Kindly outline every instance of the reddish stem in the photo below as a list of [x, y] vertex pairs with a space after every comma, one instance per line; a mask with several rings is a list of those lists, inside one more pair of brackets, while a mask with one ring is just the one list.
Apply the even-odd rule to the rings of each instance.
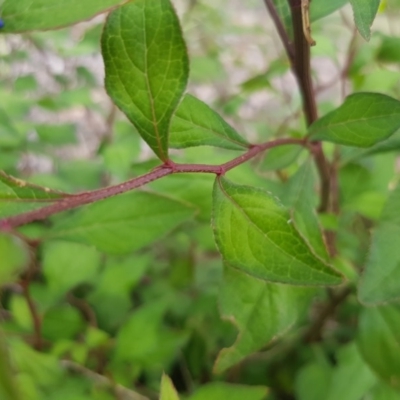
[[14, 228], [38, 220], [42, 220], [54, 214], [64, 211], [72, 209], [123, 193], [139, 187], [168, 175], [176, 173], [212, 173], [218, 175], [222, 175], [231, 169], [247, 161], [266, 150], [274, 147], [293, 144], [297, 145], [306, 146], [306, 139], [298, 139], [289, 138], [285, 139], [278, 139], [261, 144], [252, 146], [247, 152], [226, 163], [218, 165], [192, 164], [177, 164], [169, 160], [152, 171], [146, 174], [117, 185], [104, 188], [88, 192], [84, 192], [66, 197], [40, 209], [24, 213], [1, 220], [0, 221], [0, 227]]

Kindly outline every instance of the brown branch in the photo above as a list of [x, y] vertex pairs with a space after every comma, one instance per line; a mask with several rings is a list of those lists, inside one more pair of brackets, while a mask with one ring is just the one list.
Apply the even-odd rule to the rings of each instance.
[[[304, 34], [303, 20], [301, 0], [288, 0], [291, 11], [294, 35], [295, 59], [292, 68], [299, 86], [302, 98], [303, 109], [307, 125], [311, 125], [318, 117], [315, 95], [311, 78], [310, 57], [310, 44]], [[320, 142], [313, 142], [312, 153], [319, 173], [321, 184], [321, 196], [319, 210], [321, 212], [325, 212], [329, 209], [330, 189], [330, 166], [325, 156]]]
[[342, 288], [337, 294], [333, 294], [332, 296], [318, 314], [314, 321], [304, 334], [303, 337], [303, 341], [307, 343], [314, 342], [320, 340], [322, 335], [322, 331], [327, 321], [335, 312], [339, 305], [345, 301], [347, 297], [351, 294], [352, 290], [353, 289], [349, 286]]
[[22, 282], [23, 295], [27, 303], [32, 319], [34, 331], [34, 336], [33, 345], [36, 350], [42, 350], [43, 342], [41, 334], [41, 319], [39, 314], [37, 311], [36, 306], [30, 294], [29, 285], [30, 282]]
[[285, 139], [278, 139], [261, 144], [251, 146], [247, 152], [226, 163], [218, 165], [192, 164], [176, 164], [169, 160], [148, 173], [120, 184], [100, 189], [68, 196], [40, 209], [13, 216], [0, 220], [0, 230], [11, 230], [19, 226], [35, 221], [45, 219], [53, 214], [72, 209], [104, 199], [120, 194], [145, 185], [168, 175], [176, 173], [212, 173], [217, 175], [221, 175], [241, 164], [249, 160], [268, 149], [279, 146], [294, 144], [306, 146], [306, 139], [300, 139], [289, 138]]

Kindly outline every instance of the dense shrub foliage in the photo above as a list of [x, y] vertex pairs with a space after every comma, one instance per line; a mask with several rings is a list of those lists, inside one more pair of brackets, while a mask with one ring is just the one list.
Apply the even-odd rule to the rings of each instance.
[[253, 0], [249, 1], [205, 0], [2, 0], [0, 8], [0, 400], [215, 399], [400, 400], [400, 190], [399, 181], [400, 117], [400, 4], [398, 0]]

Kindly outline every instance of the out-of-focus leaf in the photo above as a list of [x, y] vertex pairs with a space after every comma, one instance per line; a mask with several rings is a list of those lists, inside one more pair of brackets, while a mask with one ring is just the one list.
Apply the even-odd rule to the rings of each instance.
[[36, 131], [41, 141], [49, 144], [56, 145], [62, 145], [76, 143], [75, 130], [75, 126], [72, 124], [55, 125], [44, 124], [40, 125], [36, 125]]
[[255, 352], [267, 344], [273, 339], [285, 333], [305, 313], [312, 298], [316, 293], [316, 289], [296, 287], [287, 285], [268, 283], [229, 266], [225, 266], [223, 283], [220, 292], [219, 300], [222, 317], [234, 323], [239, 331], [237, 339], [233, 346], [222, 350], [219, 355], [214, 366], [214, 371], [219, 373], [239, 362], [247, 356]]
[[362, 356], [372, 369], [383, 379], [389, 384], [400, 391], [400, 358], [398, 357], [400, 346], [400, 308], [397, 306], [383, 306], [363, 309], [359, 321], [357, 342]]
[[58, 28], [69, 25], [91, 18], [100, 13], [108, 11], [111, 8], [125, 3], [128, 0], [86, 0], [82, 2], [78, 0], [57, 0], [56, 2], [52, 0], [4, 0], [2, 7], [2, 18], [4, 21], [4, 26], [1, 31], [5, 33], [30, 31], [35, 30], [46, 30]]
[[359, 284], [358, 295], [361, 302], [367, 304], [377, 304], [390, 301], [397, 301], [400, 297], [400, 246], [398, 245], [400, 238], [400, 219], [398, 210], [400, 206], [400, 184], [399, 186], [392, 192], [385, 205], [377, 228], [373, 232], [370, 251], [364, 272]]
[[34, 185], [16, 178], [14, 178], [0, 171], [0, 218], [20, 213], [44, 206], [48, 202], [54, 201], [69, 195], [56, 191], [47, 188]]
[[303, 366], [299, 371], [296, 377], [295, 386], [296, 398], [299, 400], [319, 400], [325, 397], [332, 377], [333, 369], [328, 363], [314, 362]]
[[286, 146], [281, 146], [270, 149], [263, 158], [258, 167], [261, 172], [266, 171], [277, 170], [285, 168], [292, 164], [298, 157], [303, 150], [300, 146], [294, 145], [290, 145]]
[[84, 322], [81, 315], [78, 310], [69, 305], [65, 304], [66, 305], [61, 305], [48, 310], [43, 317], [41, 329], [43, 337], [48, 340], [55, 341], [62, 339], [73, 339], [77, 334], [83, 330]]
[[347, 97], [345, 101], [340, 107], [324, 116], [311, 125], [309, 129], [309, 133], [312, 139], [326, 141], [350, 146], [363, 147], [369, 147], [390, 137], [400, 126], [400, 101], [385, 95], [376, 93], [356, 93]]
[[371, 392], [370, 396], [371, 400], [400, 400], [400, 394], [398, 390], [396, 390], [380, 381], [376, 386], [375, 386]]
[[0, 286], [6, 283], [9, 283], [15, 280], [20, 272], [21, 273], [28, 265], [29, 261], [29, 248], [21, 239], [13, 235], [0, 232]]
[[380, 0], [349, 0], [352, 6], [354, 15], [354, 20], [358, 30], [365, 40], [369, 40], [371, 35], [371, 31], [370, 29], [377, 13], [380, 4]]
[[138, 367], [142, 367], [158, 365], [162, 366], [164, 363], [169, 362], [179, 348], [184, 344], [187, 339], [186, 335], [171, 332], [162, 325], [162, 320], [168, 305], [165, 301], [158, 301], [149, 303], [134, 311], [127, 321], [123, 325], [118, 332], [116, 340], [115, 353], [115, 360], [119, 362], [124, 361], [134, 362]]
[[30, 346], [19, 339], [13, 339], [9, 341], [11, 355], [17, 371], [21, 373], [26, 373], [34, 379], [37, 388], [43, 388], [52, 386], [57, 384], [62, 375], [61, 367], [59, 365], [58, 360], [54, 357], [48, 354], [41, 353], [32, 349]]
[[61, 219], [56, 223], [50, 233], [51, 236], [74, 241], [78, 241], [94, 245], [100, 250], [112, 254], [123, 254], [137, 250], [155, 241], [194, 216], [196, 210], [189, 205], [161, 195], [139, 191], [124, 194], [86, 206], [72, 215]]
[[216, 243], [225, 261], [231, 266], [249, 274], [257, 278], [275, 282], [315, 286], [340, 284], [342, 280], [341, 275], [334, 270], [313, 252], [292, 223], [290, 213], [276, 198], [266, 191], [253, 187], [237, 185], [224, 178], [217, 178], [214, 186], [213, 221]]
[[384, 62], [391, 62], [396, 63], [400, 61], [400, 38], [392, 36], [381, 35], [381, 44], [377, 56], [378, 60]]
[[12, 371], [10, 363], [8, 351], [6, 346], [5, 339], [2, 332], [0, 330], [0, 398], [4, 400], [20, 400], [21, 398], [16, 386], [15, 377]]
[[349, 0], [334, 0], [330, 1], [322, 0], [311, 0], [310, 3], [310, 17], [312, 21], [322, 18], [329, 15], [342, 7], [347, 4]]
[[106, 72], [105, 85], [108, 93], [115, 103], [128, 117], [136, 127], [141, 136], [149, 145], [161, 160], [168, 159], [168, 137], [170, 121], [174, 112], [185, 89], [188, 77], [188, 58], [178, 19], [169, 0], [148, 1], [144, 0], [136, 0], [125, 5], [112, 12], [109, 16], [102, 37], [102, 49]]
[[92, 283], [100, 266], [101, 256], [93, 247], [89, 247], [78, 243], [65, 242], [61, 241], [47, 242], [43, 249], [43, 272], [50, 289], [55, 293], [62, 295], [76, 286], [83, 283]]
[[183, 148], [203, 145], [207, 145], [236, 150], [240, 150], [247, 149], [248, 145], [247, 141], [240, 136], [229, 124], [207, 105], [195, 97], [188, 94], [186, 94], [172, 118], [170, 130], [170, 146], [176, 148]]
[[344, 400], [361, 400], [376, 383], [377, 379], [360, 355], [355, 344], [352, 343], [339, 350], [337, 355], [338, 361], [337, 365], [332, 374], [329, 387], [327, 387], [325, 396], [326, 400], [335, 400], [339, 399]]
[[231, 384], [223, 382], [213, 382], [202, 386], [196, 390], [194, 394], [190, 396], [188, 400], [219, 400], [223, 399], [236, 400], [263, 400], [267, 394], [269, 390], [265, 387], [259, 386], [250, 386], [234, 384]]
[[171, 379], [165, 374], [163, 374], [162, 377], [161, 383], [160, 400], [179, 400], [179, 397]]

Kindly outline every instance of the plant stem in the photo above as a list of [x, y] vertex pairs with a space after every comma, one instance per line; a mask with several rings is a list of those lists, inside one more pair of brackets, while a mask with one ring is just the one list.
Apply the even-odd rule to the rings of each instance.
[[279, 139], [256, 145], [252, 145], [248, 151], [232, 160], [220, 165], [192, 164], [177, 164], [169, 160], [152, 171], [146, 174], [116, 185], [100, 189], [68, 196], [59, 200], [55, 200], [52, 204], [37, 210], [32, 211], [13, 216], [0, 220], [0, 230], [11, 230], [19, 226], [35, 221], [44, 219], [54, 214], [64, 211], [72, 209], [120, 194], [124, 193], [147, 184], [151, 182], [175, 173], [212, 173], [217, 175], [221, 175], [241, 164], [242, 164], [268, 149], [279, 146], [286, 145], [295, 144], [303, 146], [307, 146], [306, 139], [301, 139], [288, 138], [284, 139]]

